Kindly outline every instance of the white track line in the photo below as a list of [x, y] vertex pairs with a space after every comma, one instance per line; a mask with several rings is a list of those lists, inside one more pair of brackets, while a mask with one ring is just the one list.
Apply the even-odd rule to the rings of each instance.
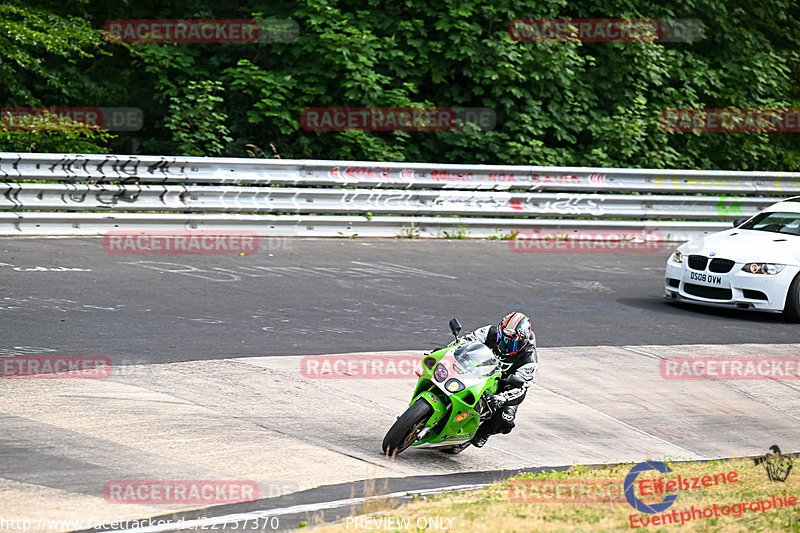
[[649, 357], [659, 360], [663, 359], [662, 358], [654, 354], [652, 354], [642, 351], [626, 346], [622, 346], [623, 349], [629, 351]]

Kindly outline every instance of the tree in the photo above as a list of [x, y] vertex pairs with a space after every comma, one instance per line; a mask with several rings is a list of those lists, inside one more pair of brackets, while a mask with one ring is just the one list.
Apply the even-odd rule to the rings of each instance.
[[[89, 79], [81, 70], [79, 63], [89, 61], [102, 51], [105, 44], [99, 31], [93, 30], [87, 21], [75, 16], [62, 17], [45, 10], [14, 4], [1, 4], [0, 9], [0, 75], [4, 83], [0, 87], [0, 100], [9, 108], [66, 107], [97, 91]], [[105, 145], [113, 136], [93, 129], [71, 127], [64, 129], [48, 127], [39, 119], [21, 127], [10, 114], [0, 111], [0, 151], [75, 151], [101, 153], [109, 150]]]

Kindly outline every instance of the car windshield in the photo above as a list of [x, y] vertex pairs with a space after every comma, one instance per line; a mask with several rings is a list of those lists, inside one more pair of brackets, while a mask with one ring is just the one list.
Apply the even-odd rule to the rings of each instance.
[[744, 229], [787, 234], [796, 235], [800, 236], [800, 213], [784, 212], [771, 212], [767, 213], [761, 213], [738, 228]]
[[455, 360], [471, 374], [482, 377], [492, 374], [496, 370], [497, 362], [491, 350], [484, 344], [480, 342], [471, 342], [473, 343], [464, 344], [456, 348], [454, 355]]

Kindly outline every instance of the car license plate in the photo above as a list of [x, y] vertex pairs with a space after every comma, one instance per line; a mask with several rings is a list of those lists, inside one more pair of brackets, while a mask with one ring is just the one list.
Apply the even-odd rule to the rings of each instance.
[[722, 285], [722, 277], [704, 273], [694, 272], [690, 272], [690, 279], [711, 285]]

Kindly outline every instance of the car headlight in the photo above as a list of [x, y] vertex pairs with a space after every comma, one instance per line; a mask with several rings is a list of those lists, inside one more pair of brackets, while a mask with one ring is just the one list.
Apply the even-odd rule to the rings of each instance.
[[764, 263], [748, 263], [743, 266], [741, 270], [753, 274], [774, 275], [780, 273], [786, 266], [782, 264]]
[[445, 389], [450, 392], [453, 393], [459, 392], [465, 388], [463, 383], [458, 380], [459, 379], [452, 379], [448, 380], [445, 386]]
[[434, 377], [437, 381], [442, 382], [448, 376], [448, 372], [446, 368], [440, 363], [435, 366], [436, 367], [434, 371]]
[[678, 263], [682, 263], [683, 259], [683, 255], [682, 252], [676, 250], [673, 254], [671, 259], [675, 262]]

